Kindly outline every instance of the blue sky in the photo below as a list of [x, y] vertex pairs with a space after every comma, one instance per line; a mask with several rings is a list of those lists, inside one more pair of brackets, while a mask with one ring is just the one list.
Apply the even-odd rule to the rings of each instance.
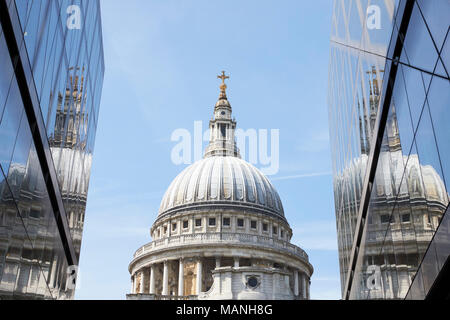
[[327, 94], [330, 25], [332, 5], [331, 1], [226, 1], [176, 1], [105, 0], [101, 1], [106, 69], [80, 260], [80, 287], [76, 293], [76, 299], [124, 299], [130, 288], [130, 276], [127, 268], [135, 249], [150, 241], [149, 229], [156, 217], [161, 198], [172, 180], [186, 165], [173, 165], [170, 152], [176, 143], [169, 140], [173, 131], [181, 127], [193, 132], [194, 121], [202, 120], [205, 131], [219, 93], [219, 80], [215, 77], [224, 69], [230, 74], [227, 93], [239, 128], [280, 129], [280, 168], [278, 173], [269, 177], [280, 194], [288, 220], [294, 233], [292, 242], [306, 250], [315, 269], [312, 279], [311, 294], [312, 299], [340, 299], [340, 286], [328, 131]]

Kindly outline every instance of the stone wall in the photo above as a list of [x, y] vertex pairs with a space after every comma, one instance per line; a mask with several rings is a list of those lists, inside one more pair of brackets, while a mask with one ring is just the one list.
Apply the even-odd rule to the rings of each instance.
[[194, 261], [185, 261], [184, 266], [184, 294], [185, 296], [198, 294], [196, 292], [196, 285], [197, 269], [196, 262]]

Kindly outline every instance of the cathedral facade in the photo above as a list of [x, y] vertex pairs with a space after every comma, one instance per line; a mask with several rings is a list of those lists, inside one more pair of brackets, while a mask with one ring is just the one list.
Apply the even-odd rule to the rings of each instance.
[[268, 178], [252, 165], [241, 158], [235, 140], [236, 121], [232, 117], [232, 109], [226, 94], [225, 73], [222, 72], [219, 98], [214, 108], [214, 115], [210, 123], [210, 141], [203, 158], [183, 170], [171, 183], [162, 200], [157, 218], [150, 230], [153, 241], [139, 248], [135, 253], [129, 267], [131, 278], [131, 292], [126, 299], [196, 299], [201, 300], [218, 299], [222, 300], [241, 299], [309, 299], [310, 278], [314, 270], [304, 250], [290, 243], [292, 231], [285, 217], [280, 197]]

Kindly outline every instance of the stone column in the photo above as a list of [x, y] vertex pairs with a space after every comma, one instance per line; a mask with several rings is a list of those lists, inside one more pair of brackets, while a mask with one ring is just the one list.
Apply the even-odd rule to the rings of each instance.
[[234, 267], [237, 268], [239, 267], [239, 257], [234, 257]]
[[140, 289], [139, 293], [142, 294], [144, 293], [144, 269], [142, 269], [140, 273], [141, 273], [140, 282]]
[[306, 296], [309, 301], [310, 296], [310, 292], [309, 294], [310, 288], [310, 280], [308, 277], [306, 280]]
[[131, 276], [131, 294], [134, 294], [134, 276]]
[[298, 270], [294, 270], [294, 295], [297, 296], [299, 295], [299, 285]]
[[155, 294], [155, 266], [153, 265], [151, 265], [150, 270], [150, 284], [149, 293], [151, 294]]
[[179, 262], [179, 269], [178, 286], [178, 296], [183, 296], [184, 294], [184, 264], [183, 259], [180, 259]]
[[303, 299], [306, 299], [307, 297], [306, 293], [307, 289], [306, 284], [306, 274], [302, 273], [302, 289]]
[[202, 287], [202, 262], [200, 258], [197, 262], [197, 274], [196, 285], [196, 289], [197, 295], [201, 293]]
[[216, 257], [215, 260], [215, 268], [219, 268], [221, 265], [221, 259], [220, 257]]
[[163, 280], [162, 295], [168, 295], [168, 260], [164, 261], [163, 272]]

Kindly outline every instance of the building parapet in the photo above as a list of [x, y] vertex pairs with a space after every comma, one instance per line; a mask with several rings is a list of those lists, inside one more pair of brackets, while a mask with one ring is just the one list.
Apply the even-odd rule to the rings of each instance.
[[196, 243], [200, 244], [207, 243], [222, 243], [226, 244], [239, 243], [254, 244], [263, 247], [272, 248], [288, 252], [300, 257], [308, 262], [308, 256], [305, 251], [297, 246], [286, 241], [272, 238], [267, 236], [238, 233], [228, 233], [218, 232], [216, 233], [202, 233], [178, 235], [156, 240], [149, 243], [139, 248], [134, 254], [134, 259], [142, 255], [163, 247], [169, 248], [175, 246], [187, 244], [191, 245]]

